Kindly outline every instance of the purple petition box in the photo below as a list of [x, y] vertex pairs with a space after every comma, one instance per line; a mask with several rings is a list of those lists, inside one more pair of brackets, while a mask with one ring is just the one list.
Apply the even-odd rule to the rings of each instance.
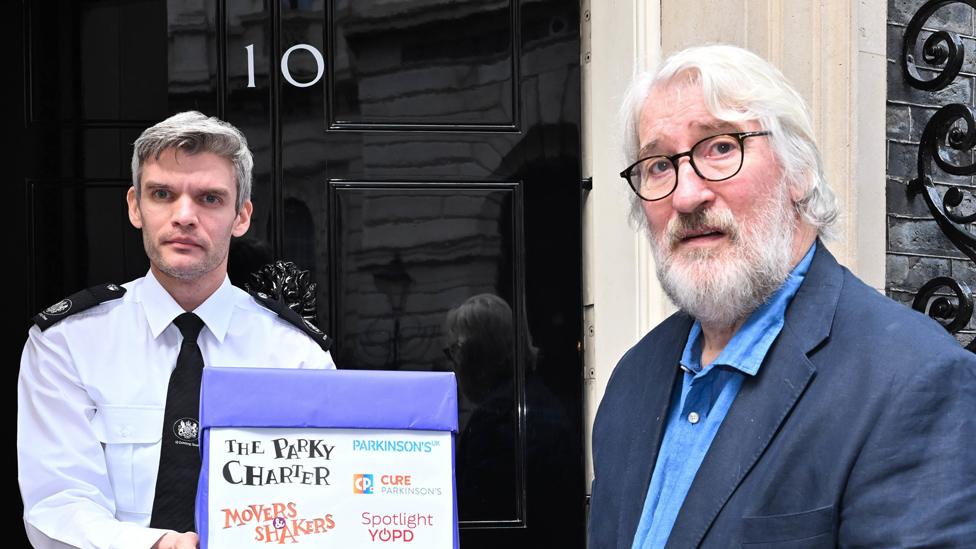
[[[456, 435], [458, 428], [456, 379], [452, 372], [423, 372], [234, 368], [204, 368], [201, 389], [200, 432], [203, 465], [209, 463], [209, 435], [211, 427], [377, 429], [450, 431]], [[209, 473], [206, 465], [201, 469], [196, 500], [196, 521], [202, 549], [207, 549]], [[454, 548], [458, 549], [456, 481], [454, 491], [453, 531]], [[452, 437], [452, 478], [454, 474], [454, 437]], [[241, 395], [254, 395], [254, 398], [241, 398]], [[261, 406], [253, 405], [259, 399]]]

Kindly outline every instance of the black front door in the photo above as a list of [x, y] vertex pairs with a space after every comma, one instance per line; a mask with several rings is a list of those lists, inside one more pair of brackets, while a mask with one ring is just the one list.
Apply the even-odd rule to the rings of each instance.
[[[255, 155], [255, 215], [250, 233], [236, 243], [232, 266], [248, 264], [246, 253], [289, 259], [312, 272], [319, 285], [319, 323], [337, 339], [333, 352], [340, 369], [454, 370], [458, 374], [461, 430], [456, 450], [462, 547], [583, 547], [584, 496], [581, 412], [580, 137], [579, 6], [574, 0], [288, 0], [264, 2], [148, 0], [78, 1], [66, 6], [35, 0], [18, 5], [5, 24], [19, 41], [9, 59], [24, 101], [10, 104], [25, 149], [14, 174], [14, 257], [24, 264], [15, 318], [24, 319], [67, 294], [96, 283], [141, 277], [147, 268], [138, 233], [128, 226], [123, 207], [132, 141], [144, 127], [172, 113], [192, 108], [225, 118], [245, 131]], [[8, 344], [8, 356], [18, 356], [24, 335], [20, 328]]]

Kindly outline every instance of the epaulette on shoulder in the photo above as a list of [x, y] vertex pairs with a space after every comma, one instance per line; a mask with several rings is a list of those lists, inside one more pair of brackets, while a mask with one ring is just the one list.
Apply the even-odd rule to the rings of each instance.
[[290, 308], [285, 303], [262, 292], [258, 292], [250, 291], [249, 294], [257, 301], [267, 308], [276, 313], [279, 317], [301, 330], [314, 340], [325, 352], [330, 350], [332, 343], [332, 339], [316, 326], [304, 318], [299, 314]]
[[95, 286], [78, 292], [44, 310], [33, 317], [34, 323], [43, 331], [49, 328], [66, 317], [86, 310], [105, 302], [120, 298], [126, 293], [126, 289], [118, 285], [110, 283]]

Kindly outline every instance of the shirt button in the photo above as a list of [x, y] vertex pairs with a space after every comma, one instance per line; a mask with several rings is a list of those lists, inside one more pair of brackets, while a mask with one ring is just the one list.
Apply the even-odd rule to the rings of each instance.
[[126, 438], [128, 437], [130, 433], [130, 428], [129, 430], [128, 426], [122, 426], [119, 433], [122, 438]]
[[688, 421], [692, 424], [696, 424], [699, 422], [700, 418], [699, 414], [696, 412], [692, 412], [688, 414]]

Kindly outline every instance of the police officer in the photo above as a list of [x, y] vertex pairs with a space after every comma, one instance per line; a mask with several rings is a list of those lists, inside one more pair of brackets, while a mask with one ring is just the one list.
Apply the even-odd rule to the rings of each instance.
[[197, 477], [184, 471], [199, 471], [196, 413], [179, 411], [198, 405], [200, 367], [273, 367], [334, 368], [326, 336], [275, 301], [251, 295], [231, 285], [226, 273], [229, 240], [248, 231], [252, 213], [250, 196], [253, 161], [243, 134], [231, 125], [192, 111], [172, 116], [147, 130], [135, 141], [132, 165], [133, 186], [127, 191], [128, 218], [141, 232], [151, 268], [144, 277], [119, 286], [110, 283], [80, 292], [37, 314], [22, 355], [18, 388], [18, 436], [19, 481], [25, 509], [25, 525], [31, 542], [38, 548], [71, 547], [153, 549], [196, 547], [199, 539], [192, 526], [192, 509]]

